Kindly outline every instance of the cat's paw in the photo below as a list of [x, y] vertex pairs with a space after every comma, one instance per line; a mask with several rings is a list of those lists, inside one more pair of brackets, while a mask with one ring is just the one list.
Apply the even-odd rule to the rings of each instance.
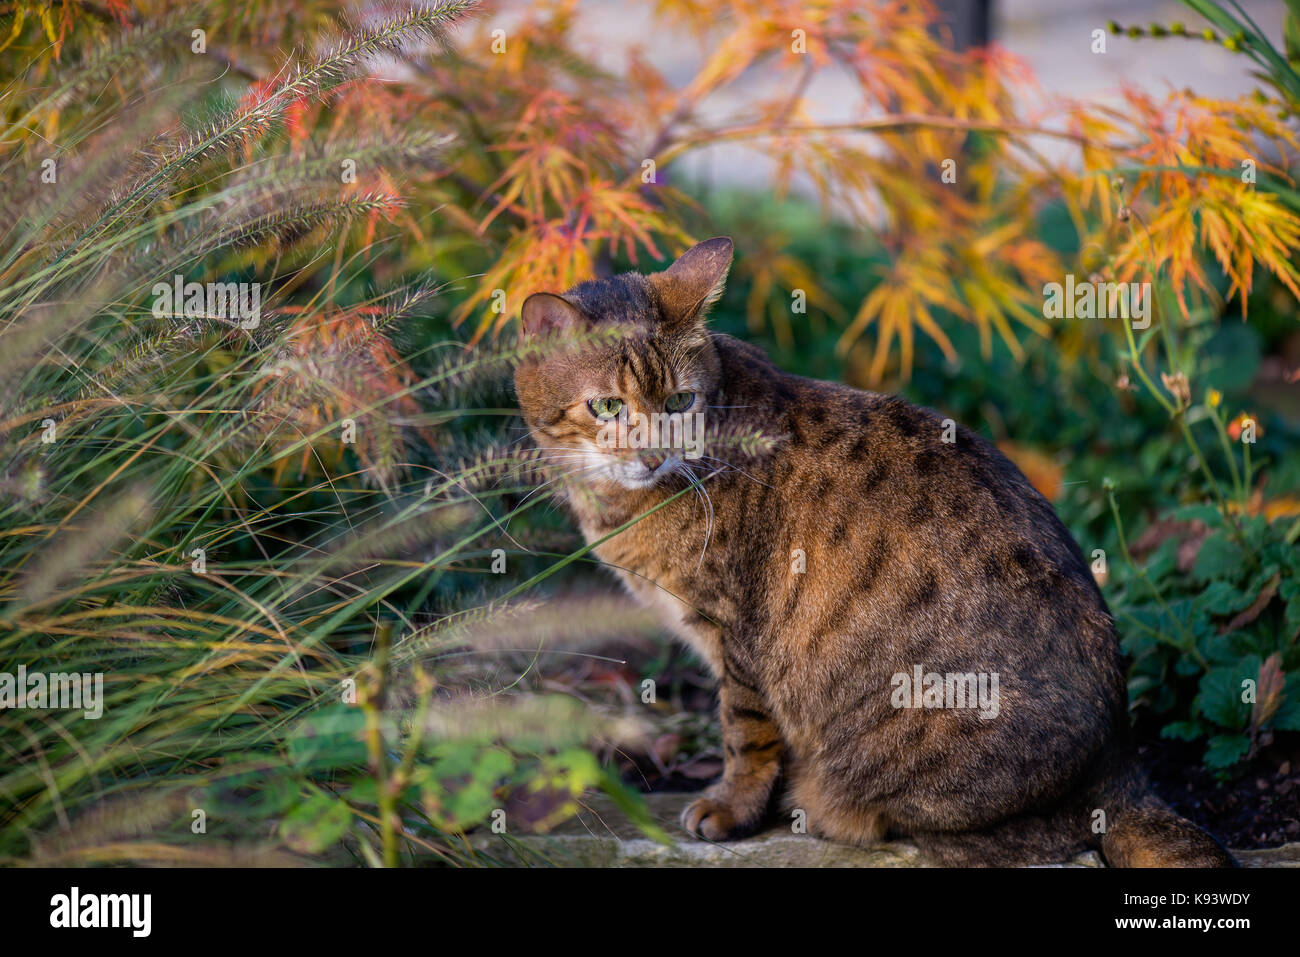
[[695, 800], [684, 809], [681, 818], [681, 823], [685, 830], [693, 836], [711, 841], [723, 841], [729, 839], [737, 829], [734, 816], [728, 805], [711, 797], [705, 796]]
[[720, 796], [706, 795], [697, 799], [687, 806], [681, 815], [681, 823], [685, 830], [693, 836], [710, 841], [725, 841], [743, 837], [752, 832], [754, 822], [739, 820], [731, 805]]

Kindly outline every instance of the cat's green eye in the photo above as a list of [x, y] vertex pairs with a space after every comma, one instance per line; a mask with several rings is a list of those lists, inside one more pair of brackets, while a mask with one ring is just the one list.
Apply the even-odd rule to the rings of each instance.
[[692, 392], [679, 392], [669, 397], [665, 403], [667, 411], [672, 412], [682, 412], [691, 407], [695, 399], [695, 394]]
[[588, 406], [593, 415], [601, 419], [609, 419], [615, 417], [623, 407], [623, 399], [616, 397], [589, 399]]

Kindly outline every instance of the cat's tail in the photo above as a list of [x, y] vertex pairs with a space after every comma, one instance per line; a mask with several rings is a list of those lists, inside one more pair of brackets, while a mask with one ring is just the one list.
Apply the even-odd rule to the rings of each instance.
[[1144, 774], [1130, 753], [1116, 749], [1089, 776], [1092, 781], [1062, 805], [1039, 813], [1025, 813], [980, 830], [937, 833], [913, 832], [911, 836], [929, 860], [946, 867], [1019, 866], [1069, 861], [1088, 848], [1099, 850], [1109, 867], [1238, 867], [1237, 862], [1212, 835], [1173, 811], [1151, 791]]
[[1112, 867], [1238, 867], [1237, 863], [1228, 851], [1209, 833], [1175, 812], [1153, 793], [1135, 761], [1126, 758], [1102, 777], [1093, 793], [1094, 801], [1093, 820], [1098, 820], [1100, 810], [1102, 825], [1100, 847], [1107, 864]]

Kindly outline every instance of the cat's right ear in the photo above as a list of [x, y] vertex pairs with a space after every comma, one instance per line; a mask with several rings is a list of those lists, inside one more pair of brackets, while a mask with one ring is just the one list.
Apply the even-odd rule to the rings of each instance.
[[579, 329], [584, 321], [583, 314], [573, 305], [561, 297], [550, 293], [534, 293], [525, 300], [521, 310], [521, 331], [523, 336], [546, 335], [562, 335]]
[[722, 295], [733, 254], [733, 243], [729, 237], [718, 237], [701, 242], [687, 250], [666, 271], [648, 276], [650, 284], [657, 290], [660, 307], [664, 321], [669, 327], [677, 327], [706, 314], [709, 307]]

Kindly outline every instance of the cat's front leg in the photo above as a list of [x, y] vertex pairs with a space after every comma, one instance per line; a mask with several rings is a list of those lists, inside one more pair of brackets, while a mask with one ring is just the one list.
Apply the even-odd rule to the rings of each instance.
[[744, 837], [757, 829], [765, 814], [780, 772], [785, 743], [769, 711], [766, 701], [747, 677], [738, 676], [728, 664], [721, 678], [720, 709], [724, 750], [724, 773], [722, 779], [686, 808], [682, 816], [682, 826], [693, 835], [714, 842]]

